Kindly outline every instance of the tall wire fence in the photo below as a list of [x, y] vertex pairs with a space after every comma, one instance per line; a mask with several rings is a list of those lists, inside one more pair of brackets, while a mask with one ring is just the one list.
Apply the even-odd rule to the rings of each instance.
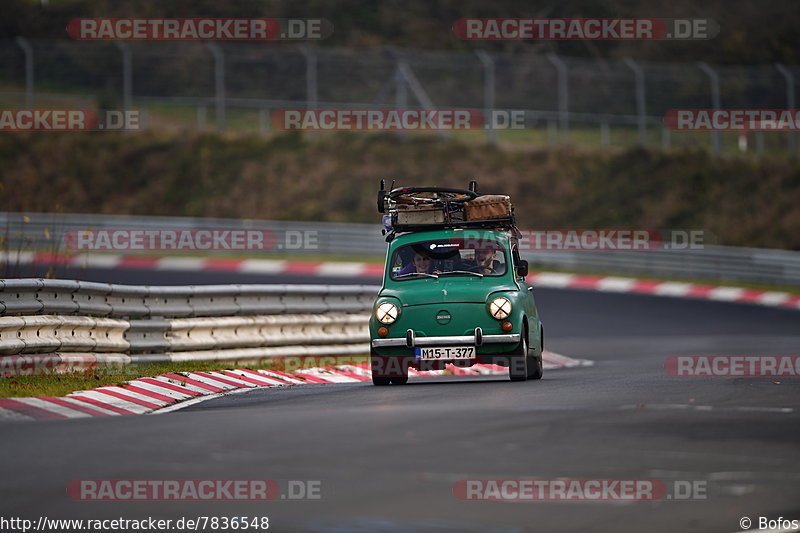
[[0, 102], [3, 107], [50, 107], [59, 104], [138, 109], [142, 115], [142, 126], [153, 128], [175, 126], [192, 129], [253, 130], [270, 134], [270, 113], [289, 107], [423, 107], [522, 110], [526, 116], [524, 133], [485, 130], [488, 141], [505, 140], [535, 143], [590, 142], [602, 145], [637, 144], [667, 148], [675, 146], [708, 146], [716, 152], [741, 151], [797, 155], [797, 143], [793, 132], [714, 133], [669, 131], [662, 120], [670, 109], [713, 108], [794, 109], [800, 66], [769, 65], [725, 66], [697, 63], [645, 63], [629, 59], [593, 59], [548, 55], [513, 55], [461, 52], [432, 52], [388, 47], [351, 49], [256, 43], [39, 41], [20, 38], [0, 42]]

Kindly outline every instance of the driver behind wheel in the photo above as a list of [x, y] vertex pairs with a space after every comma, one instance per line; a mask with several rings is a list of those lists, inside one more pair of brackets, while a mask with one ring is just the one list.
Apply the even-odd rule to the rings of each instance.
[[491, 274], [497, 272], [500, 267], [500, 261], [495, 260], [496, 250], [492, 249], [476, 249], [474, 253], [474, 260], [470, 266], [471, 271], [483, 274]]

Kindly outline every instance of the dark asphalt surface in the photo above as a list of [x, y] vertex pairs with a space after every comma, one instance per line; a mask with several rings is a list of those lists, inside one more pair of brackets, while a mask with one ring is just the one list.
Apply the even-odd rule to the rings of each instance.
[[[0, 516], [114, 518], [225, 516], [270, 516], [271, 531], [359, 532], [406, 531], [498, 532], [525, 531], [740, 531], [739, 518], [780, 517], [800, 520], [800, 380], [796, 378], [681, 378], [668, 376], [662, 366], [667, 356], [685, 354], [800, 354], [800, 312], [745, 305], [582, 291], [537, 289], [536, 294], [550, 350], [595, 361], [593, 367], [548, 371], [541, 382], [512, 383], [500, 378], [472, 377], [412, 378], [406, 387], [377, 388], [367, 384], [311, 386], [257, 390], [215, 399], [164, 415], [2, 424], [0, 428]], [[290, 479], [320, 481], [321, 499], [300, 501], [199, 503], [193, 502], [77, 502], [65, 495], [66, 484], [75, 479], [275, 479], [285, 488]], [[467, 502], [455, 498], [451, 489], [458, 480], [507, 478], [652, 479], [663, 481], [671, 494], [676, 483], [696, 481], [706, 488], [705, 499], [666, 499], [654, 502]], [[117, 271], [115, 281], [136, 284], [270, 282], [295, 280], [218, 274], [140, 273], [140, 277]], [[313, 283], [352, 281], [314, 278]]]

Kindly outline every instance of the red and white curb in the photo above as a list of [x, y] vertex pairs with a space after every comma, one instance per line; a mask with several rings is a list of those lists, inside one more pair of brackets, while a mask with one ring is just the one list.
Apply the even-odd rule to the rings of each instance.
[[[244, 369], [217, 371], [171, 373], [136, 379], [119, 386], [105, 386], [90, 390], [74, 392], [64, 397], [29, 397], [0, 399], [0, 420], [21, 420], [58, 419], [157, 413], [164, 412], [192, 404], [202, 399], [210, 399], [221, 395], [263, 387], [296, 386], [310, 384], [351, 383], [371, 381], [371, 372], [368, 364], [351, 364], [326, 367], [318, 367], [299, 370], [289, 373], [273, 370], [256, 370]], [[451, 367], [447, 370], [418, 372], [410, 368], [409, 375], [413, 377], [439, 375], [450, 372], [456, 375], [484, 375], [507, 374], [508, 370], [502, 366], [481, 364], [468, 368]], [[592, 365], [591, 361], [572, 358], [544, 351], [544, 369], [568, 368]]]
[[[167, 271], [220, 271], [272, 275], [294, 275], [364, 279], [380, 279], [383, 275], [383, 264], [348, 262], [317, 262], [259, 259], [214, 259], [183, 257], [146, 257], [118, 254], [51, 255], [42, 253], [24, 252], [12, 257], [21, 264], [40, 264], [69, 266], [77, 268], [128, 268]], [[661, 296], [756, 304], [780, 308], [800, 309], [800, 295], [786, 292], [747, 289], [739, 287], [650, 280], [625, 277], [584, 275], [550, 272], [533, 272], [528, 277], [529, 281], [538, 287], [591, 290], [606, 292], [633, 293]]]
[[646, 280], [633, 278], [606, 276], [598, 276], [545, 272], [529, 274], [528, 281], [540, 287], [593, 290], [605, 292], [634, 293], [662, 296], [757, 304], [769, 306], [800, 309], [800, 295], [783, 292], [748, 289], [738, 287], [697, 284], [669, 281]]

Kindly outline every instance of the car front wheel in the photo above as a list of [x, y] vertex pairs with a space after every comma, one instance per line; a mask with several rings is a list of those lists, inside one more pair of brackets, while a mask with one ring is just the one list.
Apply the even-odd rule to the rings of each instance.
[[519, 346], [517, 350], [511, 355], [509, 363], [509, 377], [511, 381], [526, 381], [529, 375], [529, 367], [530, 359], [528, 356], [528, 345], [527, 332], [523, 329]]

